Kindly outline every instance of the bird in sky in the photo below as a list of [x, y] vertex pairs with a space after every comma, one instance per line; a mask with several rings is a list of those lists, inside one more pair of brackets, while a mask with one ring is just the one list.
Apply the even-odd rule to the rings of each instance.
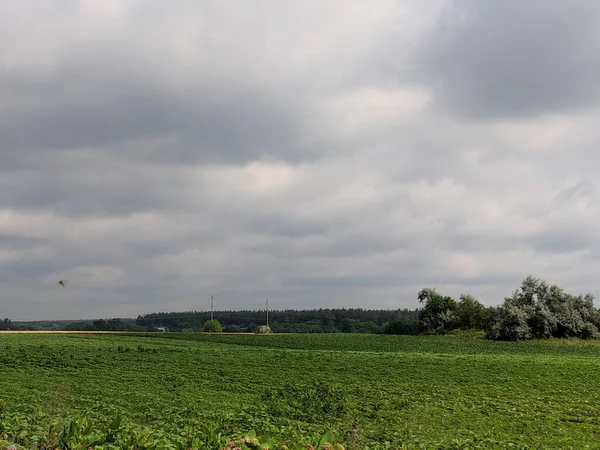
[[59, 279], [58, 284], [62, 285], [63, 288], [67, 287], [66, 286], [67, 280], [60, 280]]

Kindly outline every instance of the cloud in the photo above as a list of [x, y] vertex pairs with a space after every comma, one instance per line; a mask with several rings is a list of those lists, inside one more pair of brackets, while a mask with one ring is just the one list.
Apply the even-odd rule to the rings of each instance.
[[[487, 304], [499, 303], [530, 273], [575, 292], [597, 291], [598, 240], [594, 226], [600, 217], [597, 189], [599, 132], [596, 87], [597, 22], [593, 4], [548, 2], [517, 3], [378, 1], [368, 7], [335, 0], [286, 4], [266, 0], [232, 9], [217, 1], [168, 3], [130, 1], [37, 3], [28, 1], [0, 5], [0, 275], [4, 301], [0, 315], [20, 319], [134, 316], [152, 311], [206, 309], [213, 294], [220, 309], [261, 308], [267, 295], [274, 308], [349, 307], [417, 307], [416, 292], [428, 285], [452, 295], [471, 293]], [[70, 281], [66, 290], [55, 283], [64, 277]]]
[[600, 100], [600, 91], [596, 82], [600, 74], [600, 34], [596, 19], [600, 11], [599, 4], [582, 0], [570, 2], [555, 0], [484, 2], [473, 0], [457, 0], [448, 2], [439, 19], [422, 41], [414, 56], [416, 76], [435, 87], [438, 102], [452, 113], [474, 120], [488, 120], [500, 118], [522, 118], [580, 111], [584, 109], [596, 109]]

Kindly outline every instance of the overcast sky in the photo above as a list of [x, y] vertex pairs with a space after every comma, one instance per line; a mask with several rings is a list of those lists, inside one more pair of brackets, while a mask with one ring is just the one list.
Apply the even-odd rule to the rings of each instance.
[[[252, 2], [132, 0], [22, 0], [0, 4], [0, 316], [16, 319], [127, 317], [150, 312], [207, 309], [213, 293], [217, 309], [262, 308], [267, 295], [273, 308], [353, 307], [378, 308], [417, 307], [417, 290], [429, 286], [454, 296], [470, 292], [486, 304], [499, 304], [529, 273], [565, 287], [569, 292], [600, 294], [599, 182], [600, 158], [600, 3], [587, 0], [422, 1], [258, 0]], [[69, 280], [64, 290], [56, 281]]]

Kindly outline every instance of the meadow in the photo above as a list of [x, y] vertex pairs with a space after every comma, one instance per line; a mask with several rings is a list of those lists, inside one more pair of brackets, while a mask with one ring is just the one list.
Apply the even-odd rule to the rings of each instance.
[[307, 443], [323, 449], [325, 440], [348, 449], [600, 449], [600, 342], [556, 339], [521, 342], [499, 342], [443, 336], [395, 336], [348, 334], [218, 335], [175, 333], [121, 334], [73, 334], [0, 334], [0, 449], [16, 442], [17, 448], [174, 449], [217, 449], [239, 439], [232, 447], [256, 448], [257, 442], [270, 448], [306, 448]]

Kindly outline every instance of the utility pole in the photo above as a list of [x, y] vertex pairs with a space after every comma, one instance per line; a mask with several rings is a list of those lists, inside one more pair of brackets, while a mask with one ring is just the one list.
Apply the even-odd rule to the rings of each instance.
[[211, 322], [214, 318], [214, 297], [215, 296], [211, 295]]
[[268, 328], [269, 324], [269, 301], [267, 296], [266, 303], [266, 325]]

